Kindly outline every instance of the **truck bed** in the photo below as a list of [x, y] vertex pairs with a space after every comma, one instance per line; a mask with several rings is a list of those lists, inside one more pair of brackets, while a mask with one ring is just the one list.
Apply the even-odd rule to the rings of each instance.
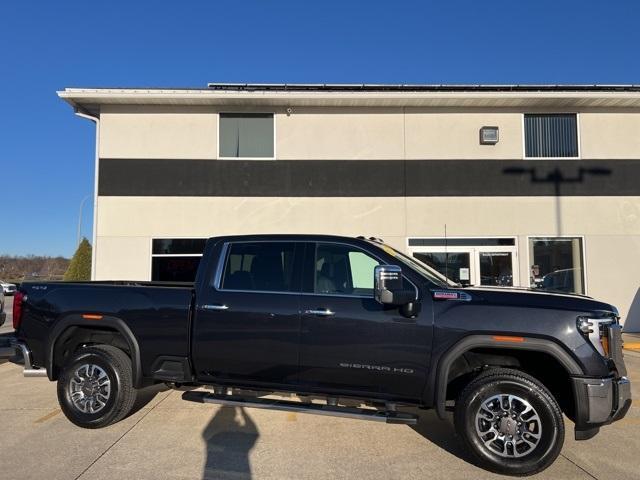
[[34, 364], [41, 366], [47, 366], [47, 357], [56, 339], [56, 332], [71, 324], [80, 328], [87, 326], [109, 329], [116, 327], [120, 330], [128, 330], [135, 342], [145, 345], [139, 350], [143, 377], [150, 377], [159, 358], [165, 356], [188, 358], [189, 350], [189, 322], [193, 293], [193, 283], [144, 282], [132, 281], [95, 281], [91, 282], [31, 282], [22, 284], [21, 289], [29, 298], [20, 327], [17, 333], [17, 338], [29, 338]]

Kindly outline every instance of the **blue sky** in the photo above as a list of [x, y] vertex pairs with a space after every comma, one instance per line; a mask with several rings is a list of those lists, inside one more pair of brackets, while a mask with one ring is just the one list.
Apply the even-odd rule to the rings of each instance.
[[[0, 191], [3, 209], [0, 222], [0, 253], [70, 255], [74, 252], [79, 203], [85, 195], [93, 194], [94, 125], [73, 115], [70, 107], [55, 96], [55, 92], [66, 87], [154, 86], [204, 87], [207, 82], [332, 83], [640, 83], [640, 3], [634, 0], [609, 2], [581, 0], [459, 1], [332, 1], [313, 2], [268, 0], [236, 2], [198, 1], [41, 1], [3, 0], [0, 4]], [[83, 234], [91, 239], [91, 203], [83, 222]]]

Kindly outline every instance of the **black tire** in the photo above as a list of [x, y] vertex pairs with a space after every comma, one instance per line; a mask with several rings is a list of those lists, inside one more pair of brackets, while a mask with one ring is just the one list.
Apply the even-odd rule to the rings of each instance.
[[[102, 428], [120, 421], [129, 414], [136, 400], [137, 391], [133, 388], [132, 377], [132, 366], [131, 361], [127, 354], [118, 348], [108, 345], [94, 345], [89, 347], [82, 348], [67, 361], [59, 377], [57, 387], [58, 400], [62, 411], [69, 420], [78, 426], [90, 429]], [[109, 382], [109, 391], [108, 398], [101, 406], [93, 402], [89, 402], [90, 406], [85, 410], [93, 410], [96, 405], [95, 411], [82, 411], [71, 398], [72, 382], [77, 371], [87, 365], [98, 366], [93, 371], [103, 370]], [[104, 392], [100, 399], [105, 399]]]
[[[561, 409], [552, 395], [543, 384], [531, 376], [517, 370], [496, 368], [490, 368], [474, 378], [461, 392], [456, 402], [454, 417], [455, 429], [463, 444], [480, 466], [492, 472], [517, 476], [523, 476], [535, 474], [549, 467], [559, 455], [564, 441], [564, 423]], [[488, 414], [477, 417], [481, 406], [493, 398]], [[515, 422], [509, 419], [510, 414], [505, 415], [505, 411], [515, 412]], [[525, 401], [534, 409], [533, 413], [518, 399]], [[511, 400], [507, 397], [495, 397], [499, 395], [513, 395], [518, 398]], [[502, 407], [507, 404], [516, 407], [510, 410]], [[536, 443], [533, 447], [522, 438]], [[487, 430], [492, 428], [497, 429], [496, 434]], [[520, 417], [525, 408], [529, 412]], [[537, 422], [533, 415], [537, 413]]]

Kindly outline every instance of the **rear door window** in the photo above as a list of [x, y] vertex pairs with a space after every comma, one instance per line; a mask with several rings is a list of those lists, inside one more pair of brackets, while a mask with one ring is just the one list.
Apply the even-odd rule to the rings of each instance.
[[294, 280], [294, 264], [295, 242], [241, 242], [230, 244], [221, 283], [221, 290], [280, 292], [290, 292], [295, 291]]

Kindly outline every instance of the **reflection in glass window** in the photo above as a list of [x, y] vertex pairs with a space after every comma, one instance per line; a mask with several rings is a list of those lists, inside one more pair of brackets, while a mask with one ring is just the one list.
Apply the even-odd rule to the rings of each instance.
[[152, 266], [151, 277], [152, 281], [173, 282], [194, 282], [196, 275], [198, 266], [206, 243], [206, 239], [200, 238], [182, 238], [180, 239], [153, 239], [152, 244]]
[[152, 259], [152, 281], [173, 282], [194, 282], [201, 256], [154, 256]]
[[153, 239], [153, 245], [152, 252], [154, 255], [169, 254], [202, 254], [204, 250], [207, 239], [201, 238], [194, 239], [192, 238], [184, 238], [180, 239]]
[[467, 252], [417, 252], [412, 254], [414, 257], [437, 271], [442, 275], [454, 282], [466, 285], [470, 284], [470, 254]]
[[582, 239], [577, 237], [549, 237], [541, 238], [529, 238], [530, 264], [530, 283], [532, 287], [552, 291], [585, 294], [584, 284], [583, 251]]
[[513, 271], [512, 266], [513, 264], [511, 252], [479, 252], [480, 268], [480, 284], [494, 286], [513, 286]]

